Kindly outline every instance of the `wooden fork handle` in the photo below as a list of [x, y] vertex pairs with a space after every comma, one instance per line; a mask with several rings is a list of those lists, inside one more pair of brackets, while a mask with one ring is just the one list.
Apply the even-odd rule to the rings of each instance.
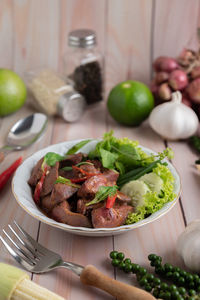
[[93, 266], [91, 265], [87, 265], [82, 272], [80, 276], [80, 279], [83, 284], [93, 286], [102, 290], [110, 294], [118, 300], [155, 300], [155, 298], [149, 293], [148, 293], [141, 289], [135, 287], [115, 280], [105, 275], [99, 271]]

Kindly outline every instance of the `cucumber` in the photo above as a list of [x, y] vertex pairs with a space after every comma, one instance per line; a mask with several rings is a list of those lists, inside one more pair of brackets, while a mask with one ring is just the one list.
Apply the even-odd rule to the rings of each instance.
[[152, 192], [156, 192], [156, 194], [159, 194], [161, 192], [163, 185], [163, 180], [156, 174], [152, 172], [148, 174], [146, 174], [138, 179], [138, 180], [143, 182], [149, 187]]
[[144, 197], [143, 197], [147, 192], [151, 192], [151, 191], [147, 184], [142, 181], [138, 180], [134, 180], [127, 183], [121, 188], [121, 192], [122, 192], [132, 198], [132, 205], [135, 207], [141, 206], [145, 204], [144, 201]]

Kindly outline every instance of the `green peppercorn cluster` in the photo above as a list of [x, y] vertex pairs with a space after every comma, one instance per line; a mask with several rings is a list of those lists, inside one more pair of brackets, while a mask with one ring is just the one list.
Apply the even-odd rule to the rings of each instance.
[[137, 280], [141, 287], [145, 289], [147, 292], [151, 292], [154, 296], [156, 298], [167, 300], [195, 300], [200, 299], [199, 292], [200, 294], [200, 278], [198, 275], [187, 272], [177, 267], [175, 267], [168, 263], [162, 265], [162, 258], [154, 254], [151, 254], [147, 257], [150, 261], [150, 265], [155, 268], [155, 273], [171, 281], [174, 283], [170, 285], [164, 282], [159, 278], [150, 273], [148, 273], [146, 269], [139, 265], [131, 262], [130, 258], [125, 258], [125, 255], [121, 252], [113, 251], [110, 253], [110, 257], [112, 260], [112, 265], [121, 269], [126, 273], [132, 273], [136, 275]]

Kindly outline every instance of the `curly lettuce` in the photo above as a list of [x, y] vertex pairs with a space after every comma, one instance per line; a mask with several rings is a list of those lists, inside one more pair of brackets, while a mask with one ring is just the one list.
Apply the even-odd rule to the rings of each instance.
[[135, 213], [130, 213], [127, 218], [126, 220], [126, 224], [132, 224], [144, 219], [149, 216], [153, 213], [161, 209], [164, 205], [165, 204], [174, 200], [176, 196], [177, 195], [173, 192], [174, 188], [174, 178], [168, 167], [164, 165], [159, 164], [153, 169], [153, 173], [157, 174], [163, 181], [163, 184], [161, 192], [159, 195], [155, 192], [148, 192], [143, 196], [144, 198], [143, 205], [137, 207]]

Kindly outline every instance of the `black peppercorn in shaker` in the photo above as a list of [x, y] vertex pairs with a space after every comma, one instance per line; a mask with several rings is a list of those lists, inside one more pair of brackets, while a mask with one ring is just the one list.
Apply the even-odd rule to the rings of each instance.
[[65, 69], [65, 74], [73, 80], [75, 85], [75, 89], [81, 94], [85, 97], [87, 104], [92, 104], [101, 101], [103, 98], [103, 57], [97, 49], [96, 42], [96, 35], [94, 31], [86, 29], [78, 29], [80, 30], [75, 30], [69, 33], [68, 42], [69, 48], [64, 57]]

